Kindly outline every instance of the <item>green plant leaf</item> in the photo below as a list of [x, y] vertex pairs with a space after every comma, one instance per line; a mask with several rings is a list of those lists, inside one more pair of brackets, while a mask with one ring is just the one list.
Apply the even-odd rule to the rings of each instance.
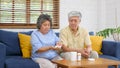
[[105, 38], [109, 37], [109, 36], [114, 34], [112, 33], [116, 33], [120, 34], [120, 27], [116, 28], [107, 28], [98, 32], [96, 32], [96, 35], [99, 36], [103, 36]]

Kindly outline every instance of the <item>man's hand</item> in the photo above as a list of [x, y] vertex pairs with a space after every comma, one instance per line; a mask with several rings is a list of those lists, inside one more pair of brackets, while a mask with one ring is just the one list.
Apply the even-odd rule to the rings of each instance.
[[84, 48], [81, 52], [82, 56], [86, 58], [89, 58], [90, 54], [90, 51], [88, 49]]

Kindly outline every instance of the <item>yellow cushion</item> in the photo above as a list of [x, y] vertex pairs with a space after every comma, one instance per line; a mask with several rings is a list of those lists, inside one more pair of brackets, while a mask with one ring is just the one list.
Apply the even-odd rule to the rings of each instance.
[[31, 56], [31, 51], [32, 47], [30, 41], [31, 37], [29, 35], [18, 33], [19, 40], [20, 42], [20, 46], [22, 53], [23, 56], [21, 57], [26, 58], [30, 58]]
[[102, 52], [100, 51], [102, 47], [102, 43], [103, 37], [101, 36], [90, 36], [90, 39], [92, 44], [92, 48], [93, 50], [98, 52], [98, 54], [102, 54]]

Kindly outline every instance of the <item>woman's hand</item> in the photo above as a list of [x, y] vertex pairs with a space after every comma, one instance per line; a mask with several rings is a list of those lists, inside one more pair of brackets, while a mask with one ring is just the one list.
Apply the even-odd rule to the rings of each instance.
[[49, 49], [56, 50], [61, 50], [62, 44], [63, 43], [57, 42], [55, 46], [51, 46], [51, 48]]
[[39, 48], [37, 52], [41, 53], [42, 52], [49, 51], [47, 50], [52, 50], [53, 48], [53, 46], [45, 46], [47, 47], [43, 47]]
[[57, 47], [61, 48], [63, 44], [61, 42], [57, 42], [55, 47]]
[[56, 47], [52, 47], [52, 50], [61, 50], [61, 48], [59, 47], [54, 46]]

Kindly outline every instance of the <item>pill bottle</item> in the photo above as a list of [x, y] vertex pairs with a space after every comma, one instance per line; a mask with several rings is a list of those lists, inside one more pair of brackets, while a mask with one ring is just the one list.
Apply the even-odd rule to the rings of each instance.
[[81, 59], [81, 53], [77, 53], [77, 60], [80, 61]]

